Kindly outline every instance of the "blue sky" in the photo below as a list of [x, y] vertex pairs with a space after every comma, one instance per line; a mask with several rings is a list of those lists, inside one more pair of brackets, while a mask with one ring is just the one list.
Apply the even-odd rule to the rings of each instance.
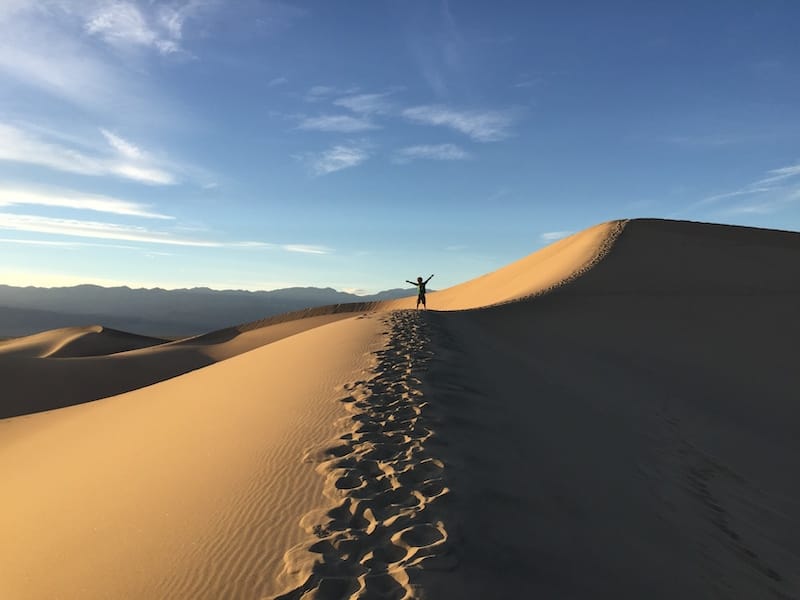
[[264, 289], [297, 285], [329, 286], [361, 293], [402, 286], [405, 279], [436, 272], [435, 288], [449, 286], [503, 266], [571, 232], [614, 218], [665, 217], [800, 231], [800, 5], [795, 1], [581, 1], [563, 2], [395, 0], [269, 2], [265, 0], [110, 1], [106, 0], [1, 0], [0, 19], [0, 283], [53, 286], [77, 284]]

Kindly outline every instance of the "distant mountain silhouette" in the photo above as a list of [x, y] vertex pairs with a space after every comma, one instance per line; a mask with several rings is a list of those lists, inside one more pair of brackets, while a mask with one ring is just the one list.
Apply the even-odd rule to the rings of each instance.
[[215, 290], [200, 288], [172, 290], [155, 289], [133, 289], [125, 286], [109, 288], [93, 285], [53, 288], [19, 287], [0, 285], [0, 337], [16, 337], [54, 328], [96, 324], [146, 335], [176, 337], [194, 335], [283, 313], [321, 305], [355, 302], [368, 302], [406, 297], [416, 294], [416, 289], [394, 289], [367, 296], [359, 296], [331, 288], [297, 287], [269, 291]]

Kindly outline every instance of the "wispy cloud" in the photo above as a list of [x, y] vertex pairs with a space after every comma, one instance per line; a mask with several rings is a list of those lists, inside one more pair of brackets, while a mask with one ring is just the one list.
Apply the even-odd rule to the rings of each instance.
[[398, 150], [395, 158], [395, 162], [404, 163], [419, 159], [440, 160], [464, 160], [470, 158], [470, 154], [457, 145], [446, 143], [435, 145], [419, 145], [407, 147]]
[[[182, 47], [189, 18], [197, 18], [221, 5], [218, 0], [172, 0], [168, 2], [155, 2], [147, 0], [45, 0], [14, 2], [8, 9], [8, 0], [0, 0], [0, 76], [24, 85], [23, 92], [40, 91], [90, 111], [116, 116], [124, 112], [128, 121], [170, 124], [184, 117], [173, 108], [163, 92], [147, 75], [137, 51], [166, 55], [189, 55]], [[109, 52], [109, 45], [120, 51]]]
[[511, 86], [520, 89], [529, 89], [540, 85], [545, 82], [544, 78], [540, 77], [523, 77]]
[[712, 204], [724, 199], [742, 196], [748, 196], [764, 194], [784, 189], [783, 184], [789, 179], [800, 175], [800, 164], [797, 164], [768, 171], [766, 177], [762, 178], [735, 191], [713, 195], [702, 200], [697, 204]]
[[[88, 34], [98, 36], [110, 45], [123, 48], [143, 47], [153, 49], [165, 55], [184, 51], [181, 45], [186, 21], [215, 3], [207, 0], [192, 0], [167, 4], [149, 3], [140, 3], [122, 0], [115, 0], [110, 2], [94, 3], [86, 3], [84, 10], [77, 13], [84, 19], [84, 29]], [[77, 8], [81, 3], [74, 3]]]
[[28, 189], [23, 189], [16, 187], [8, 187], [0, 185], [0, 207], [6, 207], [24, 205], [32, 205], [93, 211], [127, 216], [160, 219], [172, 219], [172, 217], [152, 211], [145, 205], [105, 196], [83, 194], [66, 190], [51, 191]]
[[307, 96], [314, 98], [318, 98], [332, 95], [332, 94], [336, 93], [336, 88], [330, 86], [316, 85], [311, 87], [308, 91]]
[[361, 94], [348, 96], [337, 99], [333, 103], [334, 105], [346, 108], [356, 113], [363, 114], [386, 114], [390, 109], [392, 105], [385, 99], [390, 95], [387, 93], [371, 93], [369, 94]]
[[43, 22], [42, 15], [33, 10], [33, 3], [28, 3], [27, 7], [0, 20], [0, 72], [11, 79], [78, 105], [95, 109], [113, 104], [118, 99], [130, 97], [134, 90], [127, 80], [118, 76], [113, 65], [82, 42], [79, 37], [71, 35], [60, 27], [49, 26], [49, 22]]
[[316, 85], [309, 88], [304, 97], [304, 100], [308, 102], [314, 102], [327, 101], [336, 96], [343, 96], [352, 95], [358, 93], [358, 89], [354, 87], [346, 88], [342, 88], [325, 85]]
[[421, 124], [448, 127], [466, 135], [476, 141], [485, 142], [500, 141], [511, 136], [510, 129], [515, 120], [513, 112], [506, 110], [458, 110], [442, 105], [425, 105], [405, 109], [402, 114], [406, 119]]
[[329, 247], [320, 245], [296, 244], [281, 244], [253, 241], [246, 241], [242, 242], [236, 242], [228, 245], [238, 248], [244, 248], [257, 250], [264, 249], [280, 249], [289, 252], [320, 255], [325, 254], [329, 254], [333, 251]]
[[113, 148], [121, 155], [134, 160], [141, 160], [145, 158], [145, 154], [141, 149], [130, 142], [115, 134], [105, 129], [100, 129], [102, 134]]
[[35, 215], [0, 213], [0, 229], [41, 233], [88, 238], [118, 240], [184, 246], [217, 247], [224, 245], [218, 242], [177, 237], [168, 232], [158, 231], [143, 227], [85, 220], [54, 218]]
[[270, 87], [276, 87], [288, 83], [288, 79], [285, 77], [276, 77], [269, 81], [267, 85]]
[[760, 214], [771, 213], [779, 211], [800, 199], [800, 185], [796, 182], [790, 182], [791, 179], [800, 176], [800, 164], [796, 164], [785, 167], [774, 169], [767, 172], [765, 177], [732, 191], [712, 195], [702, 199], [673, 215], [681, 214], [703, 208], [715, 207], [718, 212], [729, 214]]
[[170, 17], [165, 18], [163, 31], [159, 31], [149, 23], [137, 5], [132, 2], [118, 1], [99, 5], [89, 16], [85, 24], [86, 32], [100, 37], [110, 45], [127, 47], [132, 46], [153, 47], [163, 54], [176, 53], [180, 47], [178, 41], [180, 37], [182, 21], [177, 17], [178, 13], [174, 11]]
[[800, 164], [790, 166], [776, 169], [767, 172], [767, 177], [756, 182], [754, 185], [758, 186], [759, 185], [773, 184], [786, 179], [800, 175]]
[[566, 237], [570, 235], [575, 232], [569, 231], [555, 231], [551, 232], [546, 232], [541, 234], [540, 238], [542, 242], [552, 242]]
[[[169, 231], [156, 230], [145, 227], [87, 220], [56, 218], [35, 215], [4, 213], [0, 212], [0, 230], [6, 230], [82, 238], [122, 241], [174, 246], [241, 249], [263, 249], [319, 255], [332, 253], [332, 249], [319, 245], [297, 244], [281, 244], [253, 241], [238, 242], [234, 241], [226, 242], [182, 236]], [[86, 242], [66, 242], [62, 240], [33, 240], [2, 238], [0, 242], [9, 243], [61, 246], [70, 245], [93, 245]]]
[[415, 23], [412, 36], [409, 40], [409, 48], [420, 69], [421, 75], [437, 97], [446, 97], [449, 91], [448, 78], [452, 72], [463, 71], [467, 46], [447, 0], [420, 4], [422, 12], [417, 14], [422, 18]]
[[363, 131], [377, 129], [379, 125], [373, 124], [368, 118], [355, 117], [348, 115], [323, 115], [323, 116], [303, 118], [299, 126], [300, 129], [333, 132], [339, 132], [350, 133]]
[[107, 131], [102, 131], [115, 153], [111, 156], [99, 154], [90, 155], [85, 152], [63, 144], [62, 140], [46, 139], [39, 133], [6, 124], [0, 123], [0, 160], [31, 164], [66, 172], [95, 176], [115, 176], [138, 181], [142, 183], [163, 185], [177, 183], [175, 176], [151, 162], [147, 156], [137, 147]]
[[0, 238], [0, 243], [11, 245], [54, 247], [69, 249], [74, 249], [88, 247], [111, 248], [130, 250], [140, 250], [136, 246], [119, 244], [115, 244], [92, 242], [85, 242], [73, 240], [50, 240], [32, 239], [10, 238]]
[[764, 135], [726, 133], [713, 133], [711, 134], [677, 135], [672, 135], [661, 138], [661, 141], [680, 146], [692, 148], [713, 148], [730, 146], [763, 140], [769, 137]]
[[356, 144], [341, 144], [333, 147], [319, 154], [312, 154], [302, 157], [309, 165], [313, 173], [318, 176], [324, 175], [348, 168], [357, 166], [368, 159], [369, 155], [364, 145]]
[[323, 254], [328, 254], [332, 251], [324, 246], [297, 244], [287, 244], [280, 247], [285, 250], [291, 252], [322, 255]]

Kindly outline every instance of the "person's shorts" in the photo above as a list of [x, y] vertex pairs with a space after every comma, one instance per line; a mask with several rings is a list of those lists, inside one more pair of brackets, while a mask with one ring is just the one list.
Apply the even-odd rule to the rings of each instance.
[[418, 294], [418, 302], [426, 303], [425, 302], [426, 299], [424, 294], [420, 294], [419, 296]]

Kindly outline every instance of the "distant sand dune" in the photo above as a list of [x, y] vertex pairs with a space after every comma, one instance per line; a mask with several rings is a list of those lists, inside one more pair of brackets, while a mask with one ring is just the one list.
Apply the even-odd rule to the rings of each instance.
[[[120, 341], [139, 340], [159, 342], [153, 339], [115, 331], [110, 343], [90, 335], [101, 327], [76, 328], [57, 330], [6, 342], [7, 355], [2, 354], [4, 346], [0, 346], [0, 379], [5, 393], [0, 401], [0, 418], [15, 416], [59, 408], [103, 398], [147, 386], [246, 352], [270, 343], [351, 315], [347, 314], [322, 315], [285, 321], [277, 319], [261, 327], [223, 330], [204, 336], [140, 347], [134, 350], [120, 351]], [[62, 352], [71, 348], [81, 352], [73, 358], [62, 358]], [[102, 353], [107, 350], [113, 350], [108, 356]]]
[[57, 330], [0, 344], [1, 408], [11, 418], [0, 421], [0, 480], [5, 484], [0, 514], [0, 598], [266, 598], [426, 598], [467, 600], [489, 598], [800, 598], [800, 405], [796, 400], [800, 383], [800, 233], [640, 218], [597, 225], [489, 274], [428, 296], [429, 313], [411, 313], [415, 299], [317, 308], [167, 343], [100, 328]]
[[13, 356], [31, 358], [64, 358], [106, 355], [154, 346], [167, 342], [162, 339], [138, 335], [103, 327], [98, 325], [83, 327], [72, 327], [53, 330], [25, 337], [0, 342], [0, 357]]

